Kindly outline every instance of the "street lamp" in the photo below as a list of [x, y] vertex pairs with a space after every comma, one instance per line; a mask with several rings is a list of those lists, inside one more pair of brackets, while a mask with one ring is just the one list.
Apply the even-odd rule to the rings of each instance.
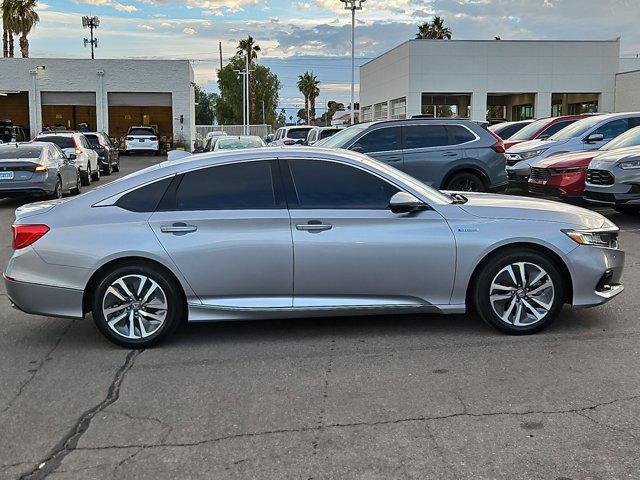
[[351, 33], [351, 97], [350, 120], [352, 126], [355, 123], [354, 114], [354, 96], [355, 74], [355, 12], [362, 9], [362, 5], [365, 0], [339, 0], [345, 5], [345, 9], [351, 10], [351, 22], [352, 26]]
[[97, 48], [98, 44], [97, 38], [94, 38], [94, 29], [98, 27], [100, 23], [100, 19], [96, 16], [88, 17], [90, 16], [82, 16], [82, 22], [83, 28], [90, 28], [90, 39], [84, 38], [84, 43], [85, 49], [90, 43], [91, 47], [91, 58], [94, 59], [94, 47]]

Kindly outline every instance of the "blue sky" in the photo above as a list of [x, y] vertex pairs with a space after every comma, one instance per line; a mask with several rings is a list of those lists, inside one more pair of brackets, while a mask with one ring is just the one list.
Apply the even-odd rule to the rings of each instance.
[[[350, 15], [338, 0], [86, 0], [42, 0], [39, 6], [41, 21], [31, 36], [31, 57], [87, 57], [89, 53], [83, 46], [82, 38], [88, 34], [81, 26], [81, 15], [98, 15], [102, 21], [97, 33], [99, 39], [98, 58], [184, 58], [192, 60], [197, 82], [208, 90], [216, 91], [215, 69], [218, 65], [218, 41], [223, 43], [223, 61], [233, 54], [238, 40], [251, 34], [262, 47], [260, 62], [270, 67], [282, 80], [281, 104], [293, 110], [303, 102], [295, 86], [297, 75], [307, 70], [313, 71], [321, 81], [320, 103], [333, 100], [348, 102], [350, 75]], [[417, 24], [440, 14], [458, 39], [491, 39], [497, 34], [503, 39], [610, 39], [620, 36], [622, 53], [630, 56], [640, 52], [640, 34], [637, 24], [640, 14], [640, 2], [636, 0], [367, 0], [358, 15], [356, 46], [358, 65], [414, 36]]]

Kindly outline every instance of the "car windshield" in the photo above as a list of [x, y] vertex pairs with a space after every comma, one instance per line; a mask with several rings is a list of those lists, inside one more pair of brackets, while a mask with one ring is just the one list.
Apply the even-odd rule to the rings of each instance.
[[294, 128], [289, 130], [286, 136], [290, 139], [306, 139], [308, 132], [312, 129], [308, 128]]
[[155, 132], [151, 129], [141, 128], [132, 128], [131, 130], [130, 128], [128, 135], [147, 136], [155, 136]]
[[19, 146], [7, 145], [9, 146], [0, 147], [0, 160], [17, 159], [31, 159], [35, 160], [39, 159], [42, 151], [43, 147], [39, 146]]
[[616, 137], [599, 149], [604, 151], [628, 147], [636, 146], [640, 146], [640, 126], [631, 129], [627, 131]]
[[37, 137], [36, 141], [49, 142], [55, 144], [62, 149], [71, 149], [76, 148], [72, 137], [60, 136], [43, 136], [41, 137]]
[[577, 121], [559, 131], [555, 134], [548, 138], [552, 141], [566, 140], [582, 136], [605, 119], [600, 116], [595, 116], [593, 117], [588, 117]]
[[527, 125], [514, 134], [507, 139], [509, 140], [528, 140], [539, 130], [546, 126], [551, 121], [547, 118], [543, 118], [535, 121]]
[[216, 148], [221, 150], [230, 149], [234, 149], [253, 148], [262, 147], [263, 143], [259, 137], [232, 137], [230, 138], [220, 138], [216, 144]]
[[360, 124], [344, 129], [333, 135], [316, 143], [315, 145], [330, 148], [343, 148], [354, 138], [363, 131], [369, 128], [370, 124]]

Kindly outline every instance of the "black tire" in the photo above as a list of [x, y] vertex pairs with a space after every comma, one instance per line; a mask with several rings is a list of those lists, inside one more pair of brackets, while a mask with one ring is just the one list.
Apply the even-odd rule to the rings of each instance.
[[63, 194], [62, 193], [62, 181], [60, 177], [58, 175], [54, 189], [54, 191], [50, 194], [48, 196], [49, 199], [58, 199], [62, 198]]
[[92, 171], [91, 178], [92, 181], [100, 181], [101, 168], [100, 167], [99, 163], [97, 163], [96, 166], [96, 170], [94, 171]]
[[77, 195], [81, 193], [82, 181], [82, 175], [80, 170], [78, 170], [77, 175], [76, 185], [75, 187], [70, 189], [70, 193], [73, 195]]
[[117, 162], [114, 166], [113, 164], [113, 172], [118, 172], [120, 171], [120, 167], [119, 158]]
[[91, 182], [91, 176], [92, 178], [90, 164], [88, 164], [87, 170], [81, 172], [82, 180], [82, 186], [89, 186]]
[[[120, 346], [133, 349], [150, 347], [170, 336], [181, 322], [185, 310], [183, 296], [180, 289], [165, 271], [152, 264], [140, 262], [119, 265], [101, 278], [96, 286], [92, 306], [92, 310], [94, 322], [102, 334], [110, 341]], [[107, 289], [118, 279], [129, 275], [143, 275], [156, 282], [166, 297], [166, 316], [163, 323], [149, 336], [144, 338], [130, 339], [117, 333], [109, 326], [104, 314], [102, 305]]]
[[640, 211], [640, 206], [634, 205], [616, 205], [612, 207], [618, 212], [625, 214], [638, 214]]
[[[545, 255], [535, 250], [524, 248], [510, 249], [488, 259], [481, 268], [474, 280], [472, 294], [474, 307], [481, 318], [488, 324], [505, 333], [515, 335], [531, 334], [542, 330], [550, 325], [557, 317], [563, 306], [566, 292], [562, 274], [555, 262]], [[501, 271], [516, 262], [524, 262], [530, 264], [524, 269], [530, 268], [529, 272], [533, 277], [535, 271], [531, 264], [543, 269], [548, 275], [548, 279], [552, 282], [553, 290], [552, 299], [548, 297], [542, 299], [551, 306], [541, 319], [529, 322], [524, 321], [525, 325], [515, 325], [515, 320], [510, 323], [502, 319], [494, 309], [490, 299], [492, 282], [496, 279], [503, 279], [499, 275], [508, 275]], [[504, 304], [497, 303], [496, 308], [505, 310], [498, 310], [506, 313], [512, 301], [516, 301], [514, 308], [519, 302], [523, 305], [522, 310], [525, 315], [529, 313], [523, 301], [540, 308], [539, 304], [531, 300], [523, 289], [518, 288], [517, 292], [505, 292], [505, 294], [514, 296], [504, 300]], [[529, 285], [530, 291], [534, 291], [536, 286], [543, 284], [548, 280], [544, 277], [532, 287]], [[526, 281], [534, 280], [525, 273]], [[520, 283], [520, 275], [515, 275]], [[502, 291], [496, 288], [495, 292]]]
[[444, 190], [458, 191], [485, 192], [487, 188], [483, 180], [478, 175], [468, 172], [462, 172], [454, 174], [449, 178], [444, 186]]
[[110, 176], [111, 175], [113, 171], [113, 167], [112, 166], [111, 161], [109, 161], [102, 171], [102, 174], [106, 176]]

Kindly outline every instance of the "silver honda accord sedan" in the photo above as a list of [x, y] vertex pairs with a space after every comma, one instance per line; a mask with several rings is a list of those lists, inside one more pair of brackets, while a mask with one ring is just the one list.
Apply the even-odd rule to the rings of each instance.
[[13, 229], [15, 250], [4, 274], [8, 296], [16, 307], [31, 314], [79, 318], [91, 313], [97, 327], [113, 343], [134, 348], [149, 346], [168, 336], [182, 320], [201, 321], [394, 313], [462, 313], [473, 309], [489, 324], [512, 335], [537, 332], [551, 323], [566, 302], [578, 308], [602, 304], [624, 290], [620, 282], [625, 257], [617, 244], [618, 227], [597, 213], [555, 202], [493, 194], [440, 192], [387, 165], [354, 152], [302, 147], [287, 147], [200, 154], [176, 161], [161, 163], [71, 199], [30, 204], [18, 209]]

